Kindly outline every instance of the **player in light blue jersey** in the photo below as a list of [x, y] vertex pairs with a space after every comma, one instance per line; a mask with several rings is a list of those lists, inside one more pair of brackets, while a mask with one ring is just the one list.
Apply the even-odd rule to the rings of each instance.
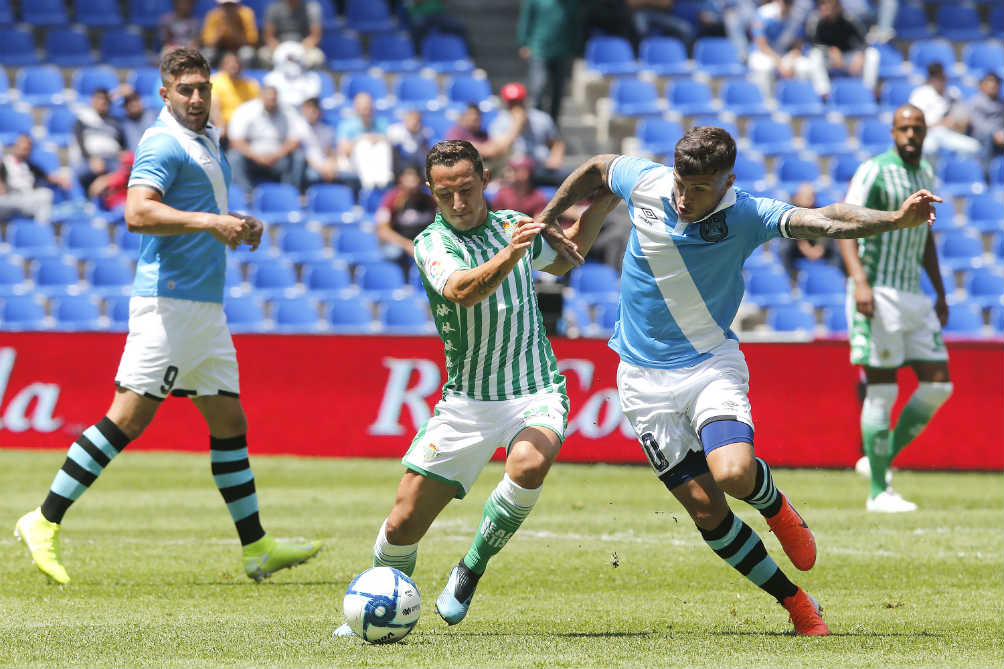
[[260, 243], [263, 227], [258, 219], [229, 213], [227, 198], [231, 171], [220, 148], [218, 130], [208, 123], [211, 97], [210, 67], [198, 50], [185, 48], [166, 52], [160, 64], [164, 110], [140, 140], [129, 184], [125, 215], [129, 230], [143, 234], [130, 306], [129, 333], [116, 377], [116, 393], [106, 416], [83, 432], [71, 447], [41, 506], [17, 520], [15, 534], [26, 543], [36, 566], [52, 580], [63, 585], [71, 580], [60, 560], [58, 536], [63, 515], [121, 450], [143, 432], [168, 394], [191, 397], [209, 427], [212, 474], [233, 519], [240, 539], [245, 573], [257, 581], [311, 558], [321, 547], [319, 542], [298, 545], [268, 536], [260, 524], [254, 479], [248, 459], [246, 419], [240, 401], [236, 355], [222, 307], [226, 247], [234, 249], [246, 242], [254, 251]]
[[840, 203], [819, 209], [803, 209], [772, 199], [756, 197], [733, 188], [736, 147], [733, 138], [723, 129], [704, 126], [690, 129], [675, 146], [673, 167], [630, 156], [597, 155], [572, 172], [536, 221], [554, 227], [559, 214], [586, 195], [604, 187], [626, 201], [633, 225], [623, 262], [619, 316], [609, 345], [621, 356], [617, 379], [622, 408], [659, 478], [688, 511], [706, 542], [716, 553], [785, 607], [798, 635], [828, 635], [818, 603], [790, 581], [770, 557], [755, 531], [731, 512], [725, 494], [741, 499], [758, 509], [797, 569], [808, 570], [815, 564], [816, 549], [813, 535], [785, 495], [775, 487], [768, 464], [754, 455], [752, 411], [747, 397], [748, 369], [731, 327], [743, 294], [742, 265], [756, 247], [773, 238], [857, 238], [934, 221], [932, 202], [941, 201], [926, 190], [912, 194], [898, 211], [884, 212]]

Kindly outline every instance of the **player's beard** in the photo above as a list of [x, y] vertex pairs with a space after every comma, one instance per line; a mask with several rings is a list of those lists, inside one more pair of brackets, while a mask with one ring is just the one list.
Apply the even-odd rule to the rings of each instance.
[[171, 105], [170, 110], [173, 117], [184, 127], [196, 133], [202, 133], [207, 125], [209, 116], [208, 107], [205, 112], [196, 117], [189, 115], [187, 106], [184, 105], [180, 106]]

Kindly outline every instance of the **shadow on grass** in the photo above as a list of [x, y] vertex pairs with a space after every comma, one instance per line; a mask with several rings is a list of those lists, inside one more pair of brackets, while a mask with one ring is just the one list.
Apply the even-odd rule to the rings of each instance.
[[[831, 631], [829, 636], [834, 637], [891, 638], [944, 638], [945, 634], [924, 631], [912, 632], [885, 632], [881, 633], [855, 630], [847, 631]], [[713, 631], [700, 633], [700, 635], [707, 634], [715, 636], [753, 636], [776, 637], [797, 637], [794, 631], [779, 632], [775, 631]], [[693, 636], [699, 636], [696, 632]]]

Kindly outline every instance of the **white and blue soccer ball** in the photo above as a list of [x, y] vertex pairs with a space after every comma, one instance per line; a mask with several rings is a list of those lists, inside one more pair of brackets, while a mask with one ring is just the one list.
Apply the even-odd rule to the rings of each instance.
[[414, 628], [420, 616], [421, 606], [419, 591], [414, 581], [398, 569], [382, 566], [368, 569], [356, 576], [347, 588], [343, 603], [343, 610], [349, 626], [357, 636], [370, 643], [377, 644], [391, 643], [401, 640]]

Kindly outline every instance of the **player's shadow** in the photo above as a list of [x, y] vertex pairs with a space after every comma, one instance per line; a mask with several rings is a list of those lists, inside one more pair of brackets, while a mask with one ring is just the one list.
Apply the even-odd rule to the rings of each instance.
[[225, 586], [244, 587], [248, 586], [267, 587], [300, 586], [324, 586], [328, 587], [333, 586], [341, 587], [345, 585], [340, 581], [329, 581], [325, 580], [315, 581], [276, 581], [266, 580], [256, 584], [249, 580], [235, 580], [233, 581], [211, 581], [190, 583], [193, 586], [212, 587]]
[[[835, 637], [857, 637], [880, 638], [944, 638], [945, 634], [924, 631], [912, 632], [887, 632], [881, 633], [865, 630], [831, 631], [830, 636]], [[797, 637], [793, 630], [785, 631], [762, 631], [754, 630], [744, 631], [735, 630], [731, 631], [714, 631], [709, 634], [720, 636], [765, 637]]]

